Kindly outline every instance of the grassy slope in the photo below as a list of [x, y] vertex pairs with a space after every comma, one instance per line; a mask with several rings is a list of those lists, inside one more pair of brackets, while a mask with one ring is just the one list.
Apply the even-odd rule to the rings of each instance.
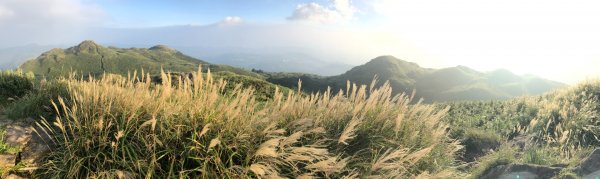
[[382, 85], [385, 81], [389, 81], [393, 89], [395, 94], [417, 90], [417, 97], [422, 97], [427, 101], [487, 100], [492, 99], [506, 99], [517, 96], [524, 95], [532, 95], [539, 94], [553, 90], [563, 85], [559, 83], [535, 77], [523, 77], [515, 75], [505, 70], [501, 70], [489, 73], [482, 73], [462, 66], [440, 69], [429, 69], [420, 67], [416, 64], [400, 60], [390, 56], [383, 56], [372, 60], [364, 65], [358, 66], [341, 75], [328, 77], [321, 77], [313, 75], [293, 73], [274, 73], [266, 74], [267, 80], [273, 83], [292, 88], [296, 87], [299, 78], [303, 81], [304, 90], [310, 92], [324, 91], [329, 86], [335, 91], [342, 89], [345, 90], [347, 80], [361, 84], [369, 85], [376, 75], [380, 81], [377, 86]]
[[[515, 138], [522, 135], [530, 137], [535, 140], [541, 141], [545, 141], [549, 144], [555, 144], [559, 147], [567, 152], [572, 147], [576, 148], [588, 146], [596, 146], [600, 145], [598, 139], [600, 131], [600, 119], [597, 114], [600, 110], [600, 82], [586, 82], [571, 88], [561, 90], [541, 96], [525, 97], [503, 101], [477, 102], [462, 102], [441, 104], [451, 106], [449, 114], [446, 118], [453, 126], [461, 126], [456, 130], [461, 130], [467, 128], [479, 128], [490, 131], [509, 139]], [[546, 132], [540, 132], [541, 129]], [[544, 139], [553, 139], [548, 141]], [[555, 127], [558, 125], [562, 127]]]
[[178, 72], [193, 72], [197, 70], [198, 66], [202, 64], [204, 69], [209, 68], [214, 72], [225, 71], [229, 71], [237, 74], [260, 78], [261, 76], [252, 72], [224, 65], [215, 65], [190, 57], [170, 48], [160, 45], [148, 49], [140, 48], [132, 48], [126, 49], [100, 46], [92, 41], [85, 41], [77, 46], [66, 49], [54, 49], [41, 55], [36, 59], [28, 61], [19, 67], [25, 71], [31, 71], [40, 76], [52, 77], [65, 76], [74, 71], [86, 74], [99, 75], [105, 72], [109, 73], [126, 75], [133, 70], [143, 70], [148, 73], [153, 74], [159, 74], [162, 67], [165, 71]]
[[[480, 155], [476, 165], [471, 171], [475, 177], [484, 171], [498, 164], [515, 163], [523, 163], [543, 165], [564, 164], [575, 165], [582, 159], [578, 158], [586, 152], [594, 148], [600, 147], [600, 106], [600, 81], [587, 81], [576, 86], [539, 96], [525, 97], [502, 101], [476, 102], [457, 102], [440, 104], [440, 108], [449, 105], [450, 109], [444, 121], [450, 124], [450, 134], [453, 138], [460, 139], [467, 149], [483, 147], [480, 142], [469, 142], [473, 141], [490, 141], [489, 136], [499, 136], [495, 143], [502, 143], [503, 147], [494, 146], [488, 149], [495, 151], [484, 155]], [[466, 152], [464, 156], [468, 157], [474, 153]], [[474, 135], [472, 130], [482, 131]]]

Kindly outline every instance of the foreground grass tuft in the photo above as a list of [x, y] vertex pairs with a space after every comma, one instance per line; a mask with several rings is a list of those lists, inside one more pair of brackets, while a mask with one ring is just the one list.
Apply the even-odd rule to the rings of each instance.
[[237, 86], [224, 94], [227, 82], [213, 78], [210, 72], [206, 74], [198, 72], [195, 79], [181, 79], [175, 82], [164, 72], [162, 84], [155, 85], [150, 82], [149, 74], [135, 79], [106, 75], [101, 78], [84, 81], [68, 79], [62, 81], [66, 86], [68, 95], [52, 103], [58, 117], [40, 121], [38, 133], [52, 137], [54, 146], [43, 171], [38, 171], [40, 176], [55, 178], [122, 177], [165, 178], [244, 178], [248, 177], [277, 178], [287, 177], [292, 178], [363, 178], [373, 176], [387, 176], [395, 178], [416, 177], [427, 178], [436, 177], [448, 177], [454, 174], [446, 170], [453, 162], [455, 152], [460, 148], [457, 143], [447, 137], [447, 126], [440, 121], [446, 114], [447, 109], [438, 110], [433, 106], [419, 103], [411, 105], [412, 97], [405, 95], [393, 96], [388, 83], [382, 87], [348, 85], [345, 91], [306, 95], [291, 92], [284, 94], [278, 90], [267, 100], [256, 100], [254, 89]]

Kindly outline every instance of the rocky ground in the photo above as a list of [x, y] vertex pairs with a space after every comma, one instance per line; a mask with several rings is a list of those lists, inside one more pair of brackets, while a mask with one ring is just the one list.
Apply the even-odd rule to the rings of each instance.
[[0, 129], [5, 131], [3, 142], [8, 145], [10, 149], [0, 154], [0, 173], [2, 174], [1, 178], [28, 178], [28, 177], [32, 171], [36, 170], [39, 165], [41, 159], [49, 150], [48, 146], [42, 138], [40, 138], [34, 130], [35, 122], [31, 119], [23, 119], [15, 120], [7, 118], [0, 108]]

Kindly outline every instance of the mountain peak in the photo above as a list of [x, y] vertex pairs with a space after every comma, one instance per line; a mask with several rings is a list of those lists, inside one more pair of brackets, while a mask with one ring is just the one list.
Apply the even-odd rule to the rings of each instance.
[[151, 50], [159, 51], [168, 52], [176, 52], [176, 50], [165, 45], [158, 45], [154, 46], [148, 49]]
[[392, 67], [396, 67], [402, 69], [403, 71], [406, 70], [410, 70], [414, 69], [421, 68], [418, 64], [415, 63], [402, 60], [390, 55], [386, 55], [388, 56], [379, 56], [365, 64], [367, 66], [377, 66], [380, 68]]
[[92, 40], [85, 40], [78, 45], [74, 47], [73, 47], [70, 49], [78, 53], [84, 52], [82, 53], [94, 53], [98, 51], [102, 46], [101, 46], [97, 44]]
[[372, 61], [389, 62], [394, 63], [398, 61], [403, 61], [393, 56], [389, 55], [384, 55], [386, 56], [379, 56], [371, 60]]

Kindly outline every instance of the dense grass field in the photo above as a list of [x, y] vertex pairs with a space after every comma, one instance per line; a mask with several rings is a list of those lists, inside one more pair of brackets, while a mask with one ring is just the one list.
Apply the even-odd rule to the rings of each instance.
[[576, 86], [539, 96], [524, 97], [503, 101], [483, 101], [425, 104], [408, 94], [393, 95], [389, 83], [377, 89], [374, 84], [358, 86], [350, 83], [341, 91], [310, 94], [301, 93], [301, 82], [297, 91], [261, 85], [265, 81], [254, 81], [229, 73], [212, 74], [198, 71], [192, 79], [161, 73], [161, 83], [154, 83], [150, 74], [124, 76], [107, 74], [95, 79], [83, 79], [75, 77], [38, 81], [23, 72], [2, 72], [0, 82], [2, 98], [13, 100], [3, 102], [7, 114], [15, 119], [30, 117], [37, 119], [37, 133], [50, 137], [51, 150], [43, 164], [33, 175], [43, 178], [306, 178], [476, 178], [496, 165], [512, 163], [547, 165], [563, 164], [574, 165], [593, 148], [599, 145], [600, 124], [599, 113], [600, 81], [588, 81]]
[[[594, 149], [600, 146], [600, 119], [598, 113], [600, 109], [600, 81], [590, 80], [577, 85], [539, 96], [522, 97], [505, 101], [484, 101], [448, 103], [443, 105], [450, 105], [450, 110], [443, 120], [450, 125], [450, 136], [454, 139], [460, 139], [464, 148], [462, 158], [463, 162], [474, 162], [478, 164], [469, 171], [472, 176], [476, 177], [493, 167], [500, 164], [519, 163], [551, 166], [564, 165], [570, 167], [574, 167]], [[563, 175], [570, 175], [569, 171], [564, 171]]]
[[[213, 78], [211, 73], [206, 74], [199, 72], [193, 80], [186, 79], [176, 82], [170, 81], [171, 77], [164, 75], [162, 84], [153, 84], [148, 76], [133, 79], [114, 75], [105, 75], [99, 79], [78, 80], [74, 77], [45, 83], [42, 88], [65, 88], [61, 90], [51, 90], [62, 95], [49, 95], [54, 111], [39, 120], [39, 133], [53, 137], [52, 151], [48, 156], [46, 164], [37, 172], [39, 176], [63, 178], [109, 177], [126, 176], [147, 178], [190, 177], [212, 178], [219, 177], [234, 178], [257, 177], [269, 178], [290, 177], [305, 177], [352, 178], [374, 176], [419, 177], [426, 178], [439, 175], [451, 175], [449, 166], [454, 164], [454, 153], [460, 148], [456, 141], [449, 139], [446, 134], [447, 125], [440, 122], [448, 109], [437, 110], [434, 105], [410, 104], [411, 98], [405, 95], [392, 96], [389, 86], [377, 89], [371, 87], [351, 85], [344, 93], [305, 94], [294, 92], [284, 93], [276, 89], [268, 100], [256, 100], [254, 88], [244, 88], [240, 85], [226, 90], [227, 84], [224, 80]], [[37, 100], [30, 100], [25, 104], [13, 103], [20, 105], [45, 105]], [[20, 109], [14, 107], [14, 114]]]

